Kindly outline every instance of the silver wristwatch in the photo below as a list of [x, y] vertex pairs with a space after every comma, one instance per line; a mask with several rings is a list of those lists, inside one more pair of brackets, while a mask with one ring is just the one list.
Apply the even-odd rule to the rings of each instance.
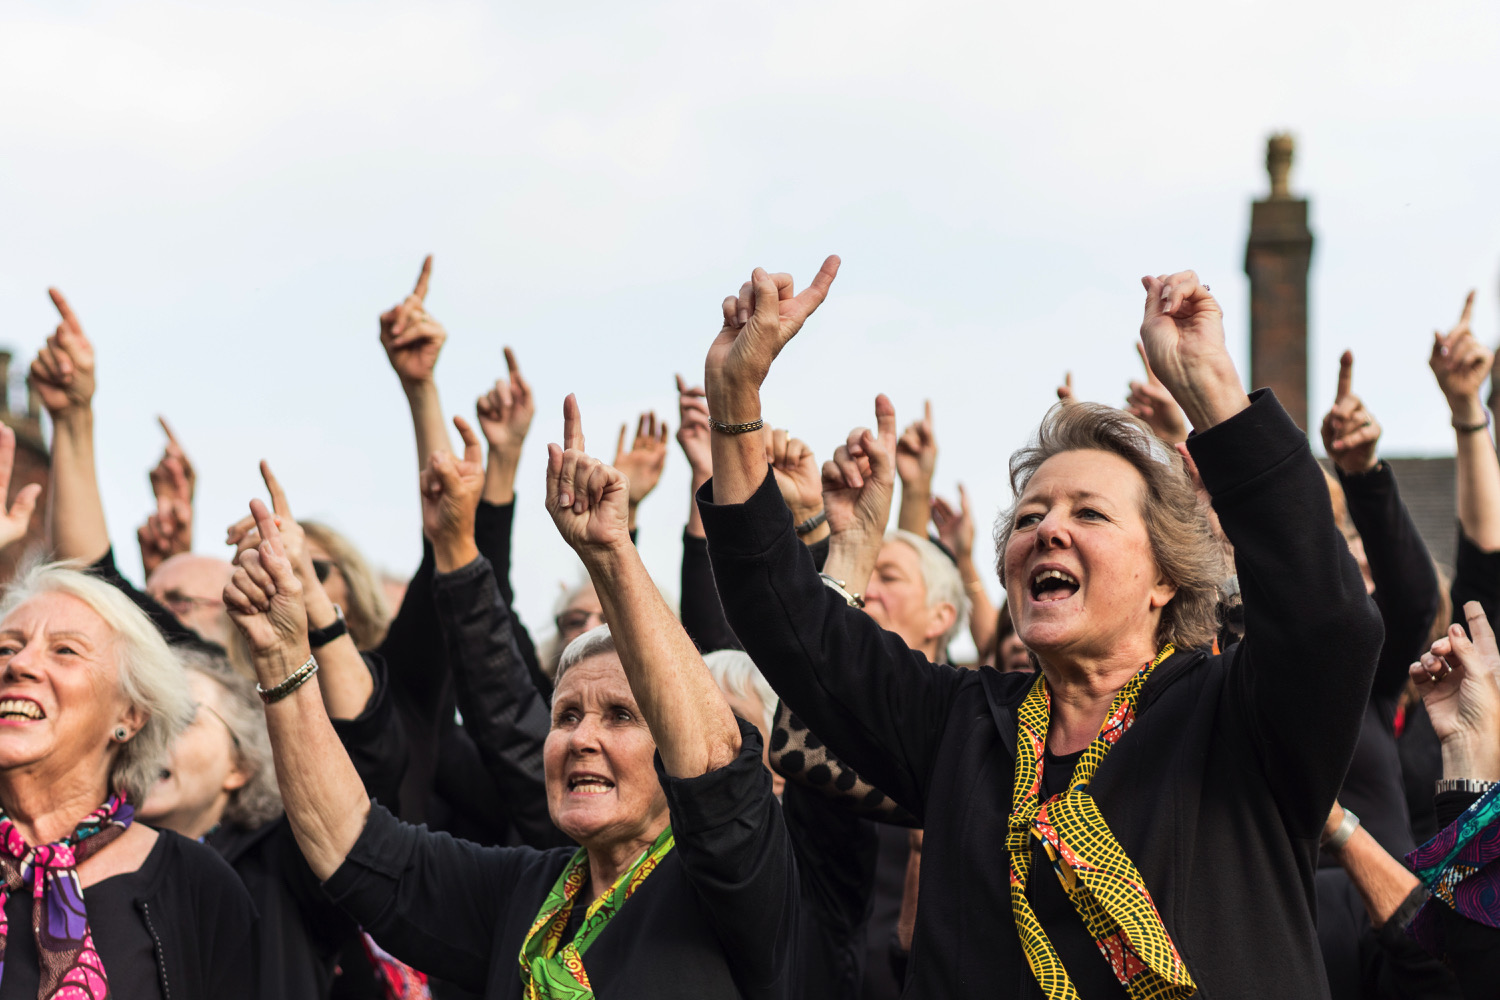
[[1497, 782], [1466, 778], [1442, 778], [1435, 781], [1435, 794], [1441, 794], [1445, 792], [1465, 792], [1482, 795], [1490, 790]]

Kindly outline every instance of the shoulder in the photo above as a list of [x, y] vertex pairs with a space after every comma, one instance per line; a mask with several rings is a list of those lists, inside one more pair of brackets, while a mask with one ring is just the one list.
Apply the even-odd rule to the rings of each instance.
[[203, 903], [219, 906], [243, 903], [246, 908], [250, 908], [250, 898], [239, 876], [217, 850], [203, 843], [183, 837], [170, 831], [160, 831], [157, 852], [160, 856], [160, 864], [155, 872], [151, 892], [188, 895]]

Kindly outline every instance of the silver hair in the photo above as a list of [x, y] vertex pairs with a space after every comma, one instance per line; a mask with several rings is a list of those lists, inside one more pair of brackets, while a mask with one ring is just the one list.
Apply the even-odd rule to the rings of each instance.
[[581, 634], [566, 646], [561, 653], [554, 678], [554, 694], [561, 681], [563, 676], [568, 669], [591, 657], [616, 652], [616, 645], [608, 625], [604, 624]]
[[223, 820], [243, 829], [254, 830], [277, 818], [284, 811], [273, 764], [271, 745], [262, 707], [253, 682], [238, 674], [226, 658], [203, 651], [185, 650], [179, 654], [185, 667], [204, 676], [216, 684], [220, 692], [217, 706], [213, 707], [231, 733], [238, 765], [247, 776], [246, 783], [231, 792], [223, 816]]
[[139, 806], [158, 777], [174, 740], [193, 718], [193, 705], [186, 688], [184, 666], [147, 615], [117, 588], [102, 580], [63, 563], [50, 563], [23, 568], [0, 600], [0, 622], [29, 600], [50, 593], [62, 593], [79, 599], [100, 616], [113, 634], [115, 640], [110, 649], [114, 654], [120, 692], [129, 704], [146, 714], [144, 727], [115, 751], [109, 774], [110, 791], [123, 792], [129, 801]]
[[909, 531], [897, 529], [886, 536], [887, 541], [898, 541], [913, 549], [917, 555], [926, 593], [926, 607], [931, 608], [943, 602], [951, 605], [955, 612], [953, 623], [939, 639], [939, 654], [945, 654], [948, 645], [959, 632], [968, 615], [970, 604], [960, 572], [952, 559], [940, 548], [928, 539]]
[[740, 650], [724, 649], [710, 652], [703, 655], [704, 662], [720, 689], [740, 697], [757, 696], [763, 707], [763, 720], [745, 720], [755, 724], [763, 723], [763, 731], [768, 739], [774, 728], [776, 708], [778, 696], [748, 654]]

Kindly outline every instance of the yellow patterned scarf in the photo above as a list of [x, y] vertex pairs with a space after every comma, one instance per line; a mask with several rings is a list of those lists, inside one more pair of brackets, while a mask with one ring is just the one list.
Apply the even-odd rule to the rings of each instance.
[[1067, 790], [1043, 802], [1041, 798], [1043, 764], [1050, 717], [1050, 692], [1039, 674], [1020, 710], [1012, 810], [1007, 840], [1012, 908], [1017, 930], [1030, 967], [1049, 1000], [1076, 1000], [1080, 996], [1026, 897], [1033, 836], [1041, 842], [1064, 889], [1117, 978], [1133, 1000], [1173, 1000], [1192, 996], [1197, 989], [1167, 932], [1139, 872], [1114, 837], [1086, 788], [1102, 760], [1133, 723], [1139, 690], [1156, 666], [1175, 652], [1170, 643], [1117, 693], [1099, 734], [1080, 756]]
[[669, 825], [631, 866], [587, 909], [583, 923], [570, 942], [559, 950], [558, 944], [567, 927], [576, 898], [589, 880], [589, 866], [586, 850], [579, 848], [553, 885], [523, 943], [519, 958], [525, 1000], [593, 1000], [594, 993], [582, 960], [582, 955], [611, 919], [674, 847], [674, 838]]

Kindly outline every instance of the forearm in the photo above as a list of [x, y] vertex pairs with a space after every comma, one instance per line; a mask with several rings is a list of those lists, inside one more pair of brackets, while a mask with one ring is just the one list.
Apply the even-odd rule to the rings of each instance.
[[1250, 401], [1227, 353], [1200, 368], [1192, 370], [1184, 385], [1168, 387], [1173, 397], [1177, 399], [1193, 428], [1200, 433], [1228, 419], [1249, 406]]
[[632, 690], [656, 742], [666, 773], [675, 778], [693, 777], [726, 766], [737, 756], [741, 743], [738, 724], [692, 642], [658, 592], [633, 545], [588, 553], [585, 559]]
[[[277, 778], [288, 820], [306, 861], [321, 881], [329, 878], [344, 861], [362, 831], [369, 812], [369, 799], [354, 767], [330, 723], [321, 693], [316, 675], [286, 697], [264, 708]], [[262, 687], [274, 687], [304, 663], [310, 653], [305, 646], [283, 656], [257, 657], [256, 667]]]
[[696, 500], [698, 492], [712, 477], [711, 470], [700, 470], [696, 468], [692, 470], [689, 511], [686, 528], [686, 534], [694, 538], [705, 538], [701, 516]]
[[[1458, 518], [1465, 534], [1483, 550], [1489, 552], [1500, 550], [1500, 463], [1488, 428], [1477, 431], [1456, 431], [1457, 497]], [[1476, 396], [1449, 401], [1454, 423], [1472, 426], [1486, 422], [1485, 411]]]
[[[512, 503], [515, 495], [514, 485], [519, 462], [519, 454], [490, 447], [488, 454], [484, 490], [481, 498], [486, 502], [497, 506]], [[443, 432], [446, 436], [446, 427]]]
[[[743, 503], [755, 493], [767, 474], [764, 440], [760, 433], [730, 434], [714, 431], [711, 436], [713, 479], [713, 499], [716, 504], [727, 505]], [[723, 398], [710, 398], [709, 404], [714, 417], [724, 423], [749, 423], [761, 418], [761, 404], [758, 387], [729, 386], [720, 394]]]
[[1417, 878], [1398, 860], [1385, 851], [1364, 827], [1356, 828], [1345, 845], [1334, 853], [1346, 871], [1364, 903], [1373, 926], [1379, 928], [1385, 923], [1419, 883]]
[[970, 554], [959, 554], [957, 562], [966, 592], [971, 601], [969, 622], [970, 634], [981, 656], [993, 643], [997, 625], [998, 612], [988, 595], [986, 586]]
[[403, 384], [403, 389], [408, 399], [416, 441], [419, 472], [426, 469], [433, 454], [440, 451], [452, 451], [438, 393], [435, 383], [429, 380]]
[[930, 482], [910, 482], [903, 480], [901, 486], [901, 496], [898, 514], [898, 529], [908, 531], [923, 537], [927, 536], [926, 526], [930, 516], [931, 506], [931, 495]]
[[855, 531], [846, 531], [830, 536], [828, 556], [821, 572], [841, 582], [848, 592], [863, 595], [876, 564], [883, 541], [881, 537], [867, 537]]
[[1441, 746], [1444, 778], [1465, 778], [1486, 781], [1500, 781], [1500, 733], [1494, 732], [1458, 733], [1443, 740]]
[[55, 559], [96, 562], [109, 548], [108, 531], [96, 476], [92, 409], [68, 410], [54, 420], [47, 525]]

